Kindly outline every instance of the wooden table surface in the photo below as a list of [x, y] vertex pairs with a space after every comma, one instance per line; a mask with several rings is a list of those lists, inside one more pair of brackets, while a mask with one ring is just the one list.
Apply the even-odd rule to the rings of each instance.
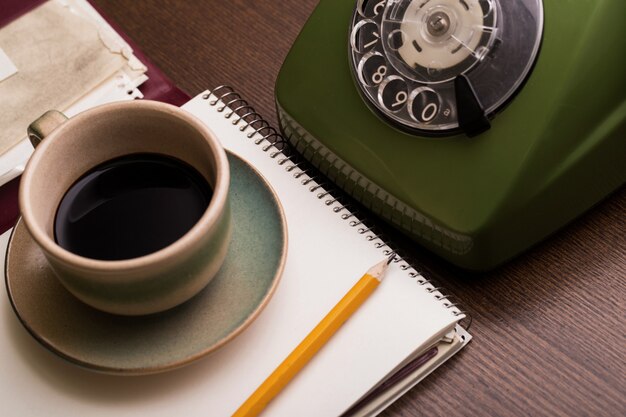
[[[486, 274], [472, 275], [454, 268], [394, 233], [391, 239], [406, 250], [426, 277], [437, 282], [458, 299], [474, 319], [471, 331], [475, 338], [469, 346], [384, 412], [384, 416], [528, 415], [575, 416], [626, 415], [626, 330], [625, 326], [626, 264], [626, 192], [623, 188], [554, 236], [497, 270]], [[224, 83], [235, 86], [269, 120], [276, 121], [273, 97], [275, 79], [289, 48], [317, 2], [313, 0], [258, 1], [184, 0], [95, 0], [96, 4], [125, 30], [147, 55], [180, 87], [192, 95]]]

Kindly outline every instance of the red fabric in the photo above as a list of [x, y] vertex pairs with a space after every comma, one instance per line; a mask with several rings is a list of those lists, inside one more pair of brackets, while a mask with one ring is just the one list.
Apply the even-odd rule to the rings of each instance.
[[0, 28], [4, 26], [23, 14], [31, 10], [44, 2], [46, 0], [2, 0], [2, 5], [0, 11]]
[[[98, 11], [132, 48], [135, 56], [147, 66], [147, 74], [149, 78], [139, 89], [144, 94], [144, 98], [168, 103], [179, 106], [183, 104], [190, 99], [189, 95], [175, 86], [169, 78], [155, 66], [153, 62], [145, 56], [128, 36], [98, 8], [94, 6]], [[19, 216], [18, 195], [19, 177], [0, 187], [0, 233], [3, 233], [14, 225]], [[2, 6], [0, 10], [0, 28], [5, 25], [43, 3], [46, 0], [2, 0]]]
[[19, 177], [12, 180], [8, 183], [0, 187], [0, 233], [3, 233], [14, 225], [18, 218], [19, 214], [17, 197], [20, 177]]

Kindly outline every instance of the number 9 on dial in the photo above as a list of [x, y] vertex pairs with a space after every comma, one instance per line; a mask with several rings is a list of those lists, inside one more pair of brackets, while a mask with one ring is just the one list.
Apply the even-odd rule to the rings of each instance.
[[407, 84], [400, 76], [389, 76], [380, 84], [378, 92], [378, 100], [383, 107], [389, 111], [394, 112], [400, 111], [405, 105], [408, 99], [408, 93]]

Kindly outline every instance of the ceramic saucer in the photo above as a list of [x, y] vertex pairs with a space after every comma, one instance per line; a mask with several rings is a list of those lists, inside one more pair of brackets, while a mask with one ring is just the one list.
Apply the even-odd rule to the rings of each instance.
[[187, 302], [171, 310], [150, 316], [134, 317], [117, 316], [95, 310], [79, 301], [63, 288], [50, 269], [41, 251], [30, 236], [21, 219], [14, 229], [8, 245], [5, 271], [6, 283], [10, 300], [18, 318], [35, 339], [56, 354], [80, 366], [103, 372], [121, 374], [144, 374], [160, 372], [187, 364], [221, 347], [243, 331], [260, 313], [274, 293], [282, 272], [286, 256], [287, 242], [286, 226], [282, 209], [272, 189], [256, 170], [237, 156], [229, 154], [231, 173], [230, 199], [233, 222], [233, 235], [226, 260], [218, 274], [203, 291]]

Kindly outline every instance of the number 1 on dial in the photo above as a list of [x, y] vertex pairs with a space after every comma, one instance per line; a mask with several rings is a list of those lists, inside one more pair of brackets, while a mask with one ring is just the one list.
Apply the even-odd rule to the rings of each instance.
[[380, 37], [380, 35], [376, 32], [373, 31], [372, 34], [373, 35], [375, 39], [364, 45], [365, 50], [366, 49], [373, 45], [377, 43]]

